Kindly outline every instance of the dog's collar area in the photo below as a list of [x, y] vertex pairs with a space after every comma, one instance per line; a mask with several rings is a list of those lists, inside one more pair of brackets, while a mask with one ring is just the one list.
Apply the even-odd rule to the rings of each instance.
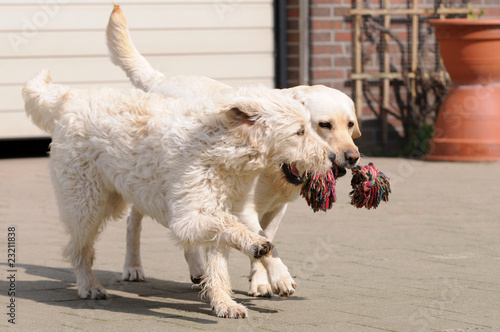
[[287, 163], [283, 163], [281, 168], [288, 182], [297, 186], [303, 183], [304, 179], [304, 177], [299, 175], [298, 172], [297, 168], [293, 165]]

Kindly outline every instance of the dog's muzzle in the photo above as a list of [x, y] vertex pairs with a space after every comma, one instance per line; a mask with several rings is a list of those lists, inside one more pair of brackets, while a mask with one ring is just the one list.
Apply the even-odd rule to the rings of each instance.
[[300, 173], [294, 163], [293, 162], [291, 163], [286, 163], [282, 164], [282, 170], [288, 182], [297, 186], [303, 183], [304, 179], [304, 178]]

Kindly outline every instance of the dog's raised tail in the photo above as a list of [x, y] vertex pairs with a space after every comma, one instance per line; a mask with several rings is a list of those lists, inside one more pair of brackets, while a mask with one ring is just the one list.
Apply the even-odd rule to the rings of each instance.
[[49, 70], [43, 69], [43, 70], [26, 82], [23, 88], [22, 93], [25, 104], [25, 109], [32, 122], [40, 128], [51, 134], [53, 133], [60, 117], [60, 109], [59, 105], [62, 101], [64, 95], [68, 92], [69, 88], [58, 84], [50, 84], [51, 80], [51, 76]]
[[133, 44], [130, 37], [126, 17], [119, 5], [115, 5], [109, 19], [106, 31], [107, 45], [112, 63], [118, 66], [124, 70], [127, 76], [135, 87], [145, 91], [149, 91], [153, 83], [164, 78], [163, 74], [152, 67], [152, 66], [138, 51]]

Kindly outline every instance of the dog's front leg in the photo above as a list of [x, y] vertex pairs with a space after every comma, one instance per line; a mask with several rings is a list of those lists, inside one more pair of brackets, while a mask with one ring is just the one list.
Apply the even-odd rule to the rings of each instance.
[[277, 250], [275, 249], [272, 254], [272, 256], [267, 256], [260, 259], [252, 259], [251, 263], [250, 286], [248, 295], [255, 297], [271, 297], [273, 293], [282, 297], [288, 297], [292, 295], [296, 289], [297, 285], [290, 274], [287, 268], [278, 256]]
[[[260, 259], [251, 259], [250, 286], [248, 294], [255, 297], [271, 297], [273, 293], [283, 297], [288, 297], [292, 295], [297, 286], [286, 267], [279, 257], [277, 250], [273, 250], [272, 256], [267, 256]], [[279, 225], [285, 213], [287, 205], [283, 204], [264, 215], [260, 220], [260, 225], [264, 230], [265, 235], [272, 241], [277, 231]]]
[[207, 247], [206, 255], [205, 276], [202, 282], [202, 294], [208, 298], [212, 307], [212, 309], [216, 316], [227, 318], [243, 318], [248, 316], [247, 309], [242, 305], [235, 302], [231, 297], [231, 289], [230, 280], [227, 267], [227, 262], [229, 254], [229, 248], [225, 247], [217, 247], [213, 245]]
[[284, 264], [279, 257], [277, 249], [275, 249], [272, 254], [272, 255], [261, 258], [260, 263], [264, 266], [271, 285], [272, 292], [275, 294], [285, 298], [291, 296], [294, 292], [297, 286], [297, 285], [290, 274], [287, 267]]
[[[251, 267], [249, 282], [250, 282], [248, 293], [249, 296], [258, 297], [272, 297], [273, 291], [269, 280], [267, 271], [260, 259], [250, 257]], [[251, 209], [243, 210], [240, 214], [240, 220], [252, 231], [267, 237], [260, 224], [258, 216], [254, 208], [249, 208]]]
[[248, 295], [255, 297], [273, 297], [273, 292], [268, 276], [267, 271], [260, 259], [251, 259], [251, 268], [249, 280], [250, 283], [249, 288]]

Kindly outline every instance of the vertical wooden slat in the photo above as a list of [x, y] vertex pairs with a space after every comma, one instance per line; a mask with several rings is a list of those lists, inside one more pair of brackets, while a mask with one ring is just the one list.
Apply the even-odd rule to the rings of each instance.
[[418, 48], [419, 38], [418, 40], [419, 34], [419, 20], [417, 12], [418, 8], [418, 1], [413, 1], [413, 10], [416, 12], [412, 16], [412, 23], [411, 60], [411, 72], [415, 75], [410, 77], [411, 87], [411, 92], [414, 102], [416, 97], [416, 74], [418, 63]]
[[[385, 150], [387, 148], [388, 140], [388, 133], [387, 112], [389, 105], [390, 81], [388, 78], [384, 78], [382, 82], [382, 103], [380, 111], [381, 122], [382, 136], [382, 144]], [[383, 72], [387, 75], [390, 71], [389, 45], [390, 37], [388, 34], [384, 34], [383, 64]], [[390, 29], [391, 17], [389, 13], [384, 15], [384, 28], [388, 30]], [[390, 8], [390, 0], [384, 0], [384, 9], [389, 10]]]
[[299, 3], [299, 85], [308, 85], [310, 80], [309, 77], [309, 12], [309, 0], [300, 0]]
[[[354, 70], [355, 74], [362, 74], [362, 59], [361, 36], [361, 29], [362, 15], [355, 15], [354, 20], [354, 28], [353, 41], [354, 45], [353, 49], [354, 57]], [[362, 90], [363, 88], [362, 79], [358, 78], [355, 81], [355, 102], [356, 114], [360, 127], [363, 125], [361, 120], [363, 111], [363, 94]], [[362, 9], [362, 0], [356, 0], [356, 9]]]
[[[388, 127], [387, 116], [389, 107], [390, 93], [390, 58], [388, 47], [389, 35], [385, 34], [384, 38], [385, 46], [383, 53], [383, 72], [373, 73], [364, 73], [362, 66], [361, 25], [363, 15], [384, 15], [384, 28], [389, 29], [391, 21], [391, 15], [412, 15], [411, 36], [411, 54], [407, 60], [411, 62], [409, 72], [411, 95], [415, 102], [416, 92], [416, 83], [415, 79], [418, 66], [418, 57], [419, 15], [435, 13], [434, 10], [418, 8], [418, 0], [412, 0], [412, 7], [405, 10], [390, 10], [390, 0], [384, 1], [384, 9], [375, 9], [363, 8], [363, 0], [356, 0], [355, 5], [355, 9], [351, 13], [353, 20], [353, 47], [354, 69], [351, 78], [354, 79], [355, 87], [355, 99], [356, 115], [361, 126], [361, 120], [363, 108], [363, 79], [372, 80], [379, 79], [382, 74], [382, 95], [380, 115], [381, 119], [382, 142], [385, 148], [388, 141]], [[447, 14], [464, 14], [470, 12], [471, 6], [469, 2], [466, 9], [462, 8], [448, 8], [442, 3], [437, 11], [440, 18], [445, 18]]]

